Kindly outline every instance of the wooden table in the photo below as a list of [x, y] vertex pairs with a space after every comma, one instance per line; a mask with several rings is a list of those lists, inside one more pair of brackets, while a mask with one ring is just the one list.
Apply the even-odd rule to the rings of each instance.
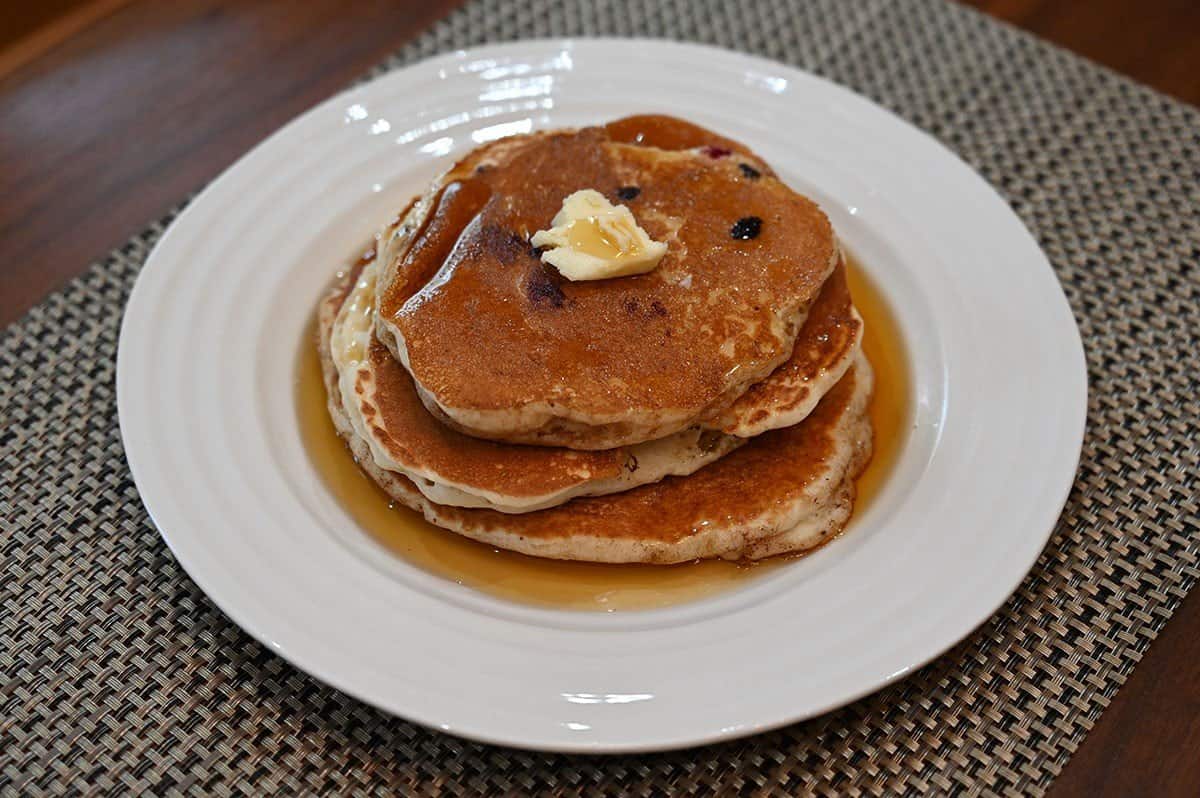
[[[337, 90], [456, 6], [456, 0], [310, 0], [300, 3], [223, 0], [49, 0], [7, 12], [0, 24], [0, 324], [7, 324], [182, 197], [203, 185], [243, 152], [281, 124]], [[1185, 601], [1054, 784], [1052, 796], [1200, 795], [1200, 597], [1194, 594]], [[1200, 1], [1183, 0], [973, 0], [969, 3], [1191, 103], [1200, 103]]]

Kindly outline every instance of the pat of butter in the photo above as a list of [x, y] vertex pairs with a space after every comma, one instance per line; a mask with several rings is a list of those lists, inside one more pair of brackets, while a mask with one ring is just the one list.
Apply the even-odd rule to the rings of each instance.
[[653, 241], [637, 223], [628, 207], [621, 205], [614, 206], [600, 193], [590, 188], [572, 193], [564, 199], [561, 210], [553, 217], [551, 229], [536, 232], [530, 241], [534, 246], [548, 248], [541, 256], [543, 261], [552, 265], [566, 278], [573, 281], [595, 280], [646, 273], [654, 269], [667, 251], [666, 243]]

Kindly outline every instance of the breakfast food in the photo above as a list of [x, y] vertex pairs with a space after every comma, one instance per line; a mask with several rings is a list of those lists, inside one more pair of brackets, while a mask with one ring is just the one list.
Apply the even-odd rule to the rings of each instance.
[[432, 502], [463, 507], [486, 507], [511, 512], [526, 512], [560, 504], [576, 496], [618, 492], [674, 474], [688, 474], [743, 443], [737, 437], [693, 428], [662, 438], [601, 451], [579, 451], [558, 447], [509, 445], [472, 437], [443, 424], [421, 402], [411, 375], [374, 336], [375, 264], [364, 264], [351, 285], [349, 278], [325, 299], [320, 310], [322, 341], [328, 340], [328, 358], [340, 380], [331, 395], [339, 397], [355, 436], [366, 444], [370, 460], [385, 470], [405, 476]]
[[338, 278], [319, 308], [319, 344], [332, 419], [362, 467], [392, 497], [443, 528], [501, 547], [542, 557], [608, 562], [676, 562], [705, 557], [753, 559], [811, 548], [839, 532], [852, 511], [855, 479], [871, 454], [872, 434], [867, 412], [873, 373], [861, 351], [862, 321], [853, 306], [833, 229], [817, 205], [786, 187], [765, 163], [740, 144], [680, 120], [642, 115], [597, 127], [514, 136], [479, 147], [453, 166], [380, 233], [375, 253]]
[[[598, 450], [661, 437], [698, 423], [745, 392], [788, 358], [808, 307], [836, 264], [839, 252], [828, 220], [814, 204], [772, 177], [748, 178], [741, 165], [761, 174], [766, 167], [749, 153], [714, 157], [702, 148], [673, 150], [616, 140], [603, 127], [506, 138], [475, 150], [440, 178], [403, 219], [382, 234], [376, 334], [411, 373], [424, 403], [447, 423], [472, 435], [510, 442]], [[552, 225], [566, 197], [588, 188], [624, 201], [653, 240], [667, 245], [667, 253], [651, 273], [611, 280], [570, 281], [534, 251], [533, 236]]]

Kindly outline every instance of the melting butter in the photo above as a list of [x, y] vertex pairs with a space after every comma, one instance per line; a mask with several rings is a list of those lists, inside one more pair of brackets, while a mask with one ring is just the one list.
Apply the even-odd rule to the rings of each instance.
[[374, 329], [374, 306], [376, 275], [375, 263], [369, 263], [361, 272], [349, 295], [339, 310], [339, 319], [344, 319], [345, 323], [335, 325], [331, 338], [332, 355], [336, 364], [347, 371], [352, 371], [366, 360]]
[[653, 240], [637, 223], [628, 206], [611, 204], [599, 191], [584, 189], [565, 197], [561, 209], [552, 220], [550, 229], [537, 231], [530, 241], [536, 247], [547, 247], [541, 259], [556, 268], [563, 276], [572, 281], [595, 280], [646, 273], [654, 269], [667, 251], [667, 244]]

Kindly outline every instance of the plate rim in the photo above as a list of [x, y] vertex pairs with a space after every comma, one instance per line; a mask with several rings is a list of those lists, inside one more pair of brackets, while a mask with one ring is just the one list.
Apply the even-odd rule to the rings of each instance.
[[[304, 119], [336, 105], [378, 81], [383, 81], [399, 73], [410, 73], [493, 53], [512, 55], [539, 48], [628, 47], [648, 44], [738, 60], [740, 65], [793, 72], [826, 84], [872, 106], [873, 112], [886, 114], [932, 143], [995, 193], [995, 189], [951, 150], [929, 134], [875, 102], [825, 78], [781, 62], [722, 47], [651, 38], [593, 37], [550, 38], [516, 41], [451, 51], [386, 72], [366, 84], [356, 85], [334, 95], [293, 118], [242, 155], [190, 201], [156, 243], [136, 281], [126, 305], [119, 338], [116, 372], [118, 414], [125, 456], [147, 513], [180, 565], [207, 597], [233, 622], [300, 670], [363, 702], [431, 728], [478, 741], [534, 750], [598, 753], [620, 753], [678, 749], [770, 730], [835, 709], [876, 691], [933, 661], [989, 620], [1023, 582], [1046, 546], [1076, 480], [1085, 432], [1088, 389], [1086, 358], [1078, 326], [1059, 284], [1059, 300], [1070, 318], [1077, 358], [1075, 407], [1079, 419], [1075, 432], [1074, 465], [1068, 478], [1061, 477], [1052, 513], [1048, 502], [1042, 515], [1048, 516], [1044, 537], [1011, 586], [995, 602], [993, 608], [944, 646], [934, 646], [923, 660], [849, 695], [834, 697], [826, 705], [759, 724], [748, 724], [726, 734], [699, 735], [663, 741], [659, 744], [636, 743], [629, 745], [581, 741], [576, 744], [530, 742], [458, 726], [450, 729], [435, 720], [402, 713], [334, 673], [317, 670], [293, 657], [294, 652], [282, 650], [272, 639], [271, 634], [237, 606], [228, 605], [205, 573], [193, 567], [177, 548], [173, 533], [159, 525], [152, 503], [141, 491], [149, 466], [135, 436], [126, 431], [134, 422], [128, 408], [132, 364], [126, 355], [126, 343], [137, 334], [140, 289], [144, 294], [155, 257], [187, 218], [188, 213], [202, 204], [252, 155], [268, 147]], [[1017, 221], [1056, 283], [1057, 277], [1045, 254], [1010, 207], [1007, 212]]]

